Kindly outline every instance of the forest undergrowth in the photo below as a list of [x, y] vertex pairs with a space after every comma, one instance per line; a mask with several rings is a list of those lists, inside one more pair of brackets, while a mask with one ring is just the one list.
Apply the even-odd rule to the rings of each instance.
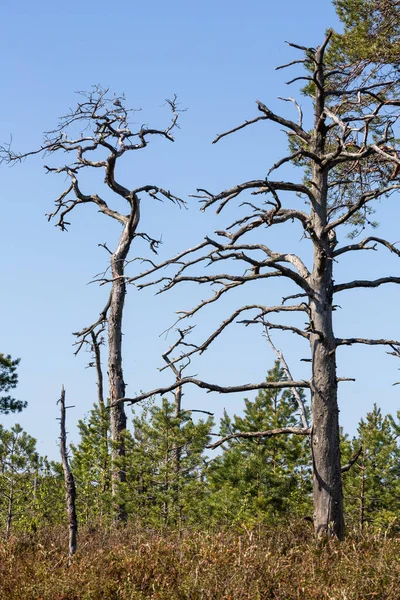
[[253, 530], [248, 529], [215, 532], [193, 531], [153, 531], [132, 526], [116, 529], [88, 528], [80, 532], [78, 551], [69, 563], [67, 551], [67, 538], [65, 529], [53, 527], [29, 534], [20, 534], [0, 543], [0, 600], [138, 600], [150, 598], [154, 600], [315, 600], [365, 600], [369, 599], [398, 600], [400, 575], [400, 538], [379, 534], [349, 534], [344, 542], [314, 540], [310, 524], [299, 522], [290, 526]]

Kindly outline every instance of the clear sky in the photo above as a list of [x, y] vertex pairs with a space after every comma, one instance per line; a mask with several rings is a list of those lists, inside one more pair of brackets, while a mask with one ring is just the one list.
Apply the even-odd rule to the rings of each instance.
[[[276, 66], [299, 57], [284, 41], [316, 46], [322, 41], [326, 27], [338, 25], [330, 0], [310, 0], [281, 2], [220, 0], [152, 2], [74, 0], [64, 3], [45, 0], [12, 2], [6, 0], [0, 5], [3, 93], [0, 98], [0, 140], [7, 141], [12, 133], [14, 149], [25, 151], [39, 146], [44, 131], [54, 128], [58, 117], [76, 105], [75, 92], [100, 83], [118, 94], [125, 92], [128, 106], [142, 109], [137, 122], [161, 126], [170, 118], [164, 100], [176, 93], [184, 111], [174, 145], [160, 139], [122, 165], [119, 175], [129, 188], [153, 182], [188, 200], [188, 211], [146, 200], [140, 229], [165, 240], [159, 256], [163, 258], [200, 241], [204, 235], [229, 223], [224, 217], [216, 218], [212, 211], [199, 214], [197, 201], [188, 197], [198, 186], [217, 191], [249, 178], [261, 178], [286, 149], [286, 138], [275, 125], [262, 123], [212, 146], [210, 141], [219, 133], [257, 115], [254, 101], [258, 98], [275, 110], [291, 110], [276, 98], [297, 93], [284, 85], [289, 73], [273, 70]], [[29, 408], [21, 415], [0, 418], [6, 427], [17, 421], [38, 440], [39, 452], [57, 458], [58, 417], [56, 402], [64, 383], [69, 404], [76, 406], [68, 415], [71, 438], [76, 440], [75, 422], [84, 416], [96, 399], [94, 370], [85, 368], [90, 355], [73, 356], [73, 332], [94, 321], [106, 302], [107, 288], [86, 284], [106, 267], [107, 255], [98, 243], [116, 244], [118, 227], [89, 206], [73, 214], [70, 232], [62, 233], [44, 218], [66, 182], [59, 176], [45, 174], [40, 156], [10, 168], [0, 168], [1, 322], [1, 351], [22, 359], [17, 397], [28, 400]], [[174, 340], [160, 335], [174, 320], [174, 310], [191, 307], [206, 292], [186, 286], [167, 295], [154, 296], [154, 291], [129, 288], [124, 323], [125, 377], [130, 395], [170, 382], [169, 374], [159, 373], [160, 355]], [[338, 376], [357, 377], [357, 383], [340, 384], [341, 425], [353, 434], [359, 419], [377, 402], [386, 413], [399, 409], [398, 362], [381, 348], [339, 349]], [[209, 381], [234, 384], [262, 380], [275, 359], [258, 329], [236, 327], [192, 366], [191, 372]], [[340, 293], [335, 322], [338, 337], [361, 336], [400, 338], [398, 314], [400, 288], [388, 286], [373, 290]], [[336, 281], [398, 273], [398, 260], [385, 253], [358, 253], [337, 265]], [[212, 409], [218, 419], [224, 407], [231, 413], [242, 408], [242, 397], [223, 397], [188, 388], [185, 394], [185, 407]], [[399, 241], [399, 198], [394, 196], [376, 207], [381, 236], [391, 241]], [[307, 364], [298, 361], [307, 355], [307, 346], [289, 334], [274, 337], [289, 362], [295, 378], [308, 377]], [[268, 239], [277, 249], [298, 251], [307, 259], [309, 251], [298, 229], [286, 225]], [[206, 333], [251, 292], [243, 291], [198, 319], [199, 336]], [[285, 290], [274, 286], [257, 291], [260, 302], [278, 303]], [[88, 179], [88, 192], [102, 187], [102, 177]], [[131, 256], [146, 252], [142, 245], [133, 246]]]

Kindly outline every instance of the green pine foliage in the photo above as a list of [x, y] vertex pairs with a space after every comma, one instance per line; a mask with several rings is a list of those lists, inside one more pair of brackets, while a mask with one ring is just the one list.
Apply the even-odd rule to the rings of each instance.
[[14, 528], [24, 529], [30, 521], [35, 496], [37, 476], [41, 461], [36, 450], [36, 440], [25, 432], [17, 423], [9, 431], [0, 426], [0, 518], [1, 528], [8, 537]]
[[345, 440], [343, 451], [346, 460], [361, 447], [362, 451], [355, 465], [343, 476], [345, 505], [348, 525], [362, 530], [366, 528], [384, 530], [400, 530], [400, 449], [397, 441], [400, 432], [400, 428], [390, 415], [384, 416], [375, 404], [373, 410], [359, 423], [357, 435], [352, 441]]
[[18, 383], [17, 367], [21, 359], [12, 359], [10, 355], [5, 355], [0, 352], [0, 394], [4, 392], [8, 395], [0, 395], [0, 409], [0, 413], [7, 414], [11, 412], [20, 412], [27, 406], [27, 402], [14, 399], [11, 395], [7, 394], [10, 390], [15, 389]]
[[[193, 525], [200, 520], [199, 512], [206, 489], [204, 470], [205, 460], [203, 454], [205, 447], [210, 440], [209, 436], [213, 423], [212, 418], [194, 421], [190, 411], [183, 411], [176, 417], [174, 404], [163, 399], [160, 407], [152, 402], [143, 405], [137, 414], [133, 416], [133, 430], [125, 432], [125, 462], [127, 483], [119, 483], [118, 502], [125, 504], [129, 519], [153, 527]], [[80, 441], [77, 446], [71, 446], [72, 452], [71, 464], [77, 487], [77, 510], [80, 523], [103, 523], [112, 520], [111, 476], [109, 456], [110, 452], [108, 411], [94, 406], [87, 418], [79, 422]]]
[[110, 518], [111, 504], [111, 490], [109, 418], [109, 413], [106, 408], [94, 405], [86, 418], [77, 422], [81, 440], [77, 446], [71, 445], [72, 455], [71, 468], [74, 475], [77, 491], [77, 513], [79, 522], [83, 523], [104, 521]]
[[213, 423], [212, 417], [201, 419], [195, 422], [190, 411], [181, 410], [177, 417], [173, 403], [163, 398], [161, 406], [148, 404], [133, 420], [134, 430], [127, 456], [128, 478], [130, 489], [129, 499], [130, 513], [139, 515], [142, 520], [154, 526], [187, 526], [197, 524], [201, 519], [201, 509], [206, 493], [204, 449], [210, 440], [210, 434]]
[[[228, 526], [234, 523], [275, 522], [284, 518], [291, 519], [298, 514], [305, 516], [310, 513], [311, 474], [309, 441], [299, 436], [280, 435], [267, 438], [235, 439], [228, 441], [222, 454], [211, 464], [209, 478], [211, 491], [210, 498], [212, 520]], [[226, 412], [221, 422], [221, 435], [234, 433], [264, 431], [282, 427], [299, 426], [298, 405], [292, 393], [287, 390], [264, 390], [259, 392], [254, 401], [245, 400], [243, 416], [235, 416], [231, 419]], [[267, 381], [282, 381], [285, 377], [278, 360], [268, 374]]]
[[[126, 455], [127, 483], [121, 484], [120, 499], [126, 505], [129, 521], [141, 528], [177, 530], [235, 528], [239, 531], [287, 524], [311, 515], [311, 471], [309, 441], [308, 437], [283, 435], [261, 438], [233, 438], [223, 444], [218, 455], [207, 456], [206, 449], [212, 438], [213, 418], [194, 419], [192, 412], [183, 410], [177, 415], [175, 405], [164, 398], [159, 406], [150, 401], [133, 414], [132, 429], [126, 433]], [[386, 415], [376, 406], [360, 421], [356, 436], [352, 439], [344, 436], [342, 442], [342, 463], [347, 464], [361, 447], [361, 452], [352, 467], [343, 474], [347, 528], [383, 534], [397, 533], [400, 529], [400, 412], [394, 417]], [[0, 528], [7, 537], [23, 531], [35, 532], [52, 525], [66, 525], [64, 478], [61, 466], [38, 455], [35, 439], [16, 425], [9, 430], [0, 426]], [[81, 526], [108, 528], [112, 521], [111, 475], [108, 410], [95, 405], [85, 419], [79, 422], [80, 442], [72, 448], [71, 466], [76, 480], [78, 517]], [[245, 399], [243, 414], [230, 416], [225, 412], [220, 425], [220, 436], [300, 425], [298, 406], [291, 390], [262, 390], [253, 401]], [[268, 381], [282, 381], [285, 376], [278, 360], [267, 376]]]
[[26, 523], [25, 530], [34, 532], [47, 527], [49, 525], [64, 525], [66, 517], [65, 492], [64, 483], [64, 476], [61, 464], [39, 457], [38, 465], [33, 477], [33, 492], [29, 506], [27, 511], [28, 519]]
[[344, 33], [335, 35], [333, 47], [338, 58], [345, 62], [346, 60], [361, 60], [384, 64], [399, 64], [400, 60], [400, 3], [396, 0], [334, 0], [333, 4], [344, 27]]

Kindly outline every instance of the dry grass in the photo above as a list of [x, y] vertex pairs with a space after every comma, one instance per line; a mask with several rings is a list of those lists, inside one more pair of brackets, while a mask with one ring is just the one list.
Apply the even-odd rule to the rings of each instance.
[[223, 532], [211, 534], [188, 531], [180, 535], [172, 532], [160, 533], [131, 528], [110, 532], [98, 530], [81, 532], [78, 551], [70, 566], [65, 555], [65, 532], [52, 528], [30, 536], [21, 536], [2, 543], [0, 550], [0, 600], [91, 600], [100, 599], [137, 600], [150, 598], [156, 600], [293, 600], [365, 600], [369, 599], [400, 600], [400, 540], [366, 536], [362, 537], [350, 536], [342, 544], [333, 540], [323, 543], [314, 541], [306, 525], [301, 524], [290, 529], [277, 529], [260, 532]]

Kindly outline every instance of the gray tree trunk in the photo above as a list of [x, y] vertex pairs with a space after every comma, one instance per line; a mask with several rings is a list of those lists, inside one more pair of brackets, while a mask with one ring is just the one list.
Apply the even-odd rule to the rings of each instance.
[[104, 329], [103, 328], [96, 333], [91, 330], [92, 345], [92, 349], [94, 356], [94, 362], [96, 370], [98, 393], [98, 403], [101, 422], [103, 463], [102, 466], [102, 489], [104, 493], [109, 488], [109, 449], [108, 436], [109, 438], [107, 409], [105, 405], [104, 398], [103, 373], [102, 371], [100, 345], [102, 341], [99, 337]]
[[61, 415], [60, 424], [61, 422], [60, 433], [60, 450], [64, 474], [66, 505], [68, 518], [69, 536], [69, 556], [71, 557], [75, 554], [77, 547], [77, 537], [78, 525], [75, 502], [76, 502], [76, 491], [74, 478], [69, 465], [67, 449], [66, 432], [66, 418], [65, 395], [65, 390], [63, 385], [60, 399]]
[[[323, 231], [328, 223], [328, 169], [322, 165], [313, 160], [312, 177], [312, 188], [316, 199], [311, 211], [312, 234], [314, 249], [313, 269], [310, 281], [310, 286], [313, 292], [309, 302], [310, 320], [310, 341], [312, 361], [312, 379], [311, 394], [312, 426], [311, 439], [313, 470], [314, 529], [318, 535], [331, 533], [341, 539], [344, 535], [344, 527], [338, 406], [337, 395], [336, 356], [336, 343], [332, 325], [333, 289], [333, 253], [336, 243], [335, 234]], [[316, 55], [315, 118], [313, 134], [313, 151], [322, 161], [325, 156], [326, 136], [327, 132], [324, 115], [324, 71], [322, 57], [317, 50]]]
[[122, 359], [122, 321], [126, 290], [126, 286], [124, 278], [124, 265], [139, 218], [139, 210], [137, 205], [137, 210], [132, 211], [131, 217], [125, 226], [117, 248], [111, 257], [112, 288], [110, 305], [108, 315], [108, 371], [110, 406], [111, 449], [112, 469], [112, 493], [114, 500], [114, 507], [117, 520], [126, 521], [127, 515], [121, 484], [126, 483], [125, 443], [124, 436], [127, 420], [123, 402], [118, 402], [118, 400], [125, 397], [125, 384], [123, 376]]

